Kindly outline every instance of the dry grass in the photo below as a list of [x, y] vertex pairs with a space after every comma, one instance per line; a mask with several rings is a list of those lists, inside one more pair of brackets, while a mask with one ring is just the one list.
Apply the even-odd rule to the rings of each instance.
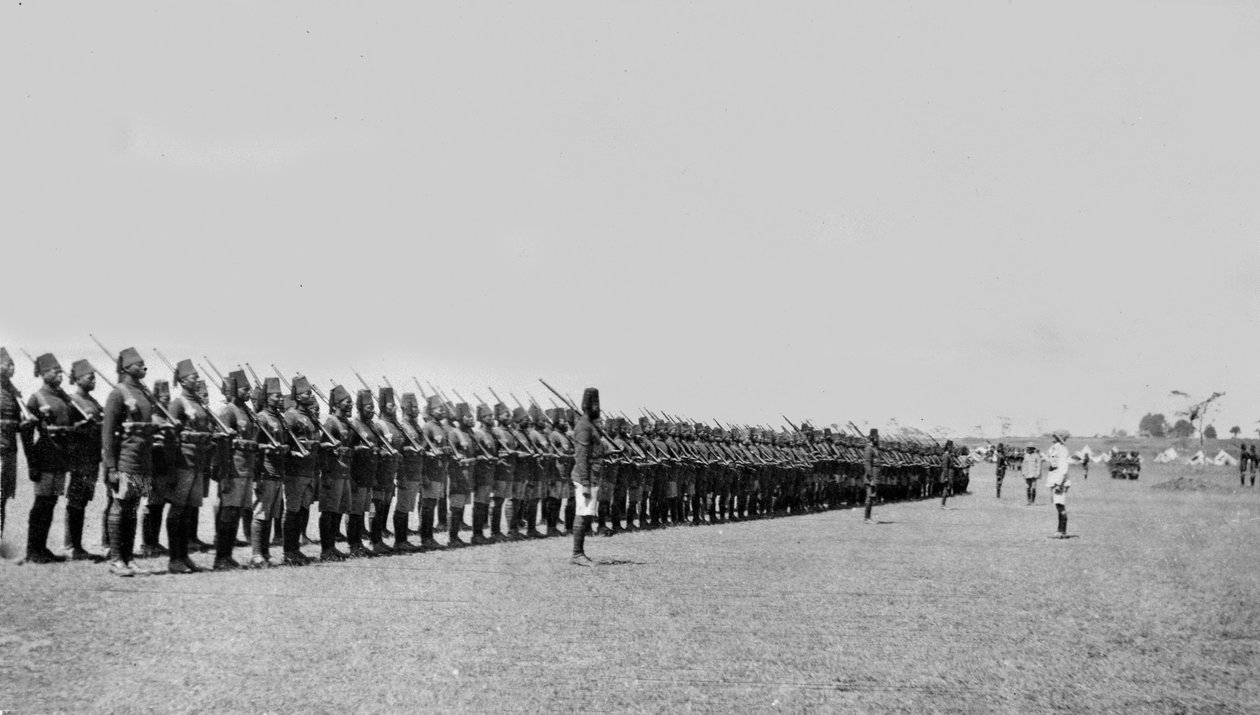
[[[872, 527], [852, 511], [588, 540], [588, 553], [611, 563], [587, 570], [566, 565], [569, 542], [560, 539], [293, 569], [124, 580], [110, 577], [100, 565], [0, 566], [0, 709], [23, 711], [413, 711], [803, 711], [807, 710], [1029, 712], [1255, 712], [1260, 710], [1260, 584], [1255, 549], [1260, 540], [1260, 489], [1238, 489], [1235, 471], [1147, 465], [1141, 481], [1112, 481], [1097, 471], [1085, 482], [1074, 468], [1069, 541], [1051, 540], [1055, 517], [1043, 489], [1038, 506], [1024, 507], [1021, 486], [1008, 480], [1003, 500], [993, 498], [991, 464], [974, 468], [970, 495], [953, 499], [947, 511], [930, 502], [882, 506]], [[1170, 491], [1151, 487], [1180, 475], [1219, 484], [1218, 491]], [[17, 510], [24, 522], [28, 482]]]

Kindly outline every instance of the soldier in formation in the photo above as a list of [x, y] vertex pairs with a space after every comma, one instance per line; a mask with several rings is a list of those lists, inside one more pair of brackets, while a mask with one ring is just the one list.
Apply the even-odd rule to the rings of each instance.
[[[27, 560], [38, 563], [62, 560], [47, 547], [48, 528], [59, 496], [66, 495], [66, 554], [73, 559], [92, 558], [81, 542], [85, 509], [93, 497], [99, 467], [105, 476], [107, 542], [111, 572], [127, 577], [141, 571], [134, 552], [138, 507], [145, 503], [141, 558], [166, 556], [169, 574], [203, 571], [191, 557], [198, 513], [216, 481], [215, 570], [303, 564], [313, 561], [300, 550], [310, 508], [319, 506], [319, 560], [328, 561], [566, 535], [573, 540], [573, 562], [587, 564], [585, 537], [792, 515], [861, 505], [868, 523], [876, 502], [951, 495], [966, 488], [968, 460], [961, 450], [910, 440], [816, 430], [807, 423], [791, 430], [704, 424], [648, 414], [635, 421], [601, 412], [597, 390], [584, 392], [581, 410], [452, 402], [443, 395], [404, 393], [397, 402], [392, 386], [352, 393], [337, 384], [326, 398], [307, 378], [251, 380], [241, 369], [220, 377], [224, 406], [212, 410], [199, 368], [187, 358], [172, 366], [171, 379], [146, 387], [147, 366], [137, 350], [128, 347], [114, 359], [118, 378], [103, 406], [92, 397], [97, 374], [86, 360], [74, 363], [70, 373], [73, 395], [61, 390], [62, 367], [50, 353], [34, 359], [42, 386], [25, 402], [11, 381], [13, 361], [0, 350], [0, 497], [9, 498], [17, 437], [27, 450], [36, 497], [29, 518]], [[248, 523], [250, 557], [245, 564], [233, 559], [238, 524]], [[449, 503], [445, 544], [434, 538], [441, 503]], [[279, 524], [283, 558], [272, 558], [270, 535]], [[458, 535], [468, 503], [472, 506], [470, 540]], [[417, 512], [418, 544], [409, 540], [411, 513]], [[336, 548], [344, 519], [349, 552]], [[323, 423], [317, 397], [329, 406]], [[160, 545], [163, 520], [167, 546]]]

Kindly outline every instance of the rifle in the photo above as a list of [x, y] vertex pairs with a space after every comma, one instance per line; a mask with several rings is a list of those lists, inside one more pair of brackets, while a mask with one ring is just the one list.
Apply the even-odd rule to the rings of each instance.
[[784, 415], [781, 412], [781, 415], [787, 424], [792, 427], [795, 432], [799, 433], [801, 432], [800, 428]]
[[[600, 437], [607, 440], [614, 445], [613, 453], [619, 453], [625, 450], [616, 446], [616, 442], [609, 438], [605, 432], [592, 420], [591, 424]], [[539, 378], [539, 381], [549, 390], [558, 397], [565, 401], [569, 408], [577, 412], [579, 412], [573, 403], [559, 393], [543, 379]]]
[[[64, 401], [68, 402], [81, 414], [85, 421], [92, 421], [92, 417], [87, 414], [86, 411], [71, 399], [67, 399]], [[35, 359], [23, 348], [20, 348], [20, 350], [34, 366], [36, 363]], [[66, 398], [69, 398], [68, 393]], [[24, 404], [23, 407], [25, 409]]]
[[[400, 454], [376, 429], [375, 425], [370, 421], [363, 421], [365, 425], [382, 444], [388, 451], [391, 455], [396, 456]], [[354, 371], [356, 377], [368, 392], [374, 406], [377, 414], [381, 414], [381, 409], [378, 401], [371, 388], [360, 374]]]
[[[226, 382], [222, 375], [204, 354], [203, 357], [219, 379], [220, 383], [217, 387], [223, 397], [228, 404], [233, 404], [234, 400], [234, 396], [224, 391], [224, 385]], [[251, 407], [247, 402], [246, 409], [254, 422], [273, 444], [280, 446], [278, 440], [268, 431], [266, 427], [257, 420], [257, 416]], [[196, 366], [203, 371], [205, 370], [199, 365]]]
[[[327, 446], [331, 447], [335, 447], [339, 446], [339, 441], [317, 420], [310, 420], [315, 423], [322, 433], [329, 441]], [[273, 363], [271, 366], [276, 375], [291, 393], [293, 388], [292, 383]], [[315, 387], [312, 383], [312, 392], [315, 392]]]
[[[286, 431], [292, 440], [298, 451], [299, 455], [305, 458], [309, 456], [309, 452], [302, 446], [297, 436], [293, 431], [291, 427], [281, 419], [281, 421], [285, 426]], [[246, 362], [245, 366], [258, 385], [261, 386], [265, 384], [260, 378], [250, 363]], [[280, 442], [274, 438], [264, 425], [259, 420], [259, 425], [268, 436], [277, 446], [281, 446]], [[253, 415], [257, 418], [256, 414]]]
[[[153, 403], [153, 405], [172, 426], [178, 426], [180, 423], [172, 417], [168, 411], [164, 408], [141, 382], [137, 379], [137, 387], [142, 394]], [[112, 361], [116, 360], [116, 354], [111, 353], [95, 336], [89, 333], [89, 336], [107, 356]], [[117, 389], [117, 385], [112, 382], [102, 373], [94, 367], [94, 371], [113, 389]]]
[[424, 398], [427, 403], [428, 396], [426, 395], [423, 387], [415, 376], [413, 375], [412, 379], [418, 390], [422, 398]]
[[[417, 452], [421, 450], [420, 446], [405, 430], [401, 430], [406, 437], [412, 448], [416, 450]], [[387, 377], [381, 376], [386, 385], [392, 390], [394, 389]], [[423, 436], [422, 429], [421, 431]]]
[[[208, 405], [202, 403], [199, 396], [195, 401], [210, 415], [213, 421], [224, 433], [229, 435], [234, 434], [232, 430], [226, 426], [214, 411], [210, 409]], [[175, 367], [158, 349], [154, 348], [154, 351], [171, 372], [175, 373]]]

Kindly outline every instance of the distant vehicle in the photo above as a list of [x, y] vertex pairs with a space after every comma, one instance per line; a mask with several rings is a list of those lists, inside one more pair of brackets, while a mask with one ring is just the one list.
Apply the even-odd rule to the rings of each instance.
[[1135, 480], [1139, 478], [1141, 467], [1141, 458], [1139, 452], [1135, 450], [1129, 451], [1118, 451], [1113, 454], [1109, 463], [1110, 469], [1110, 474], [1113, 479], [1124, 479]]

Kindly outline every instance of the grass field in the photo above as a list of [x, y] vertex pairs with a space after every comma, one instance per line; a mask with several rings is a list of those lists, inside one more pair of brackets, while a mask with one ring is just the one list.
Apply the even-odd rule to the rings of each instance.
[[[1049, 539], [1056, 522], [1044, 487], [1036, 507], [1023, 506], [1022, 485], [1009, 477], [1001, 501], [994, 498], [991, 464], [973, 468], [970, 493], [942, 510], [935, 501], [880, 506], [872, 526], [853, 510], [588, 540], [588, 553], [605, 563], [591, 570], [567, 566], [568, 540], [558, 539], [307, 567], [173, 577], [113, 578], [101, 564], [0, 565], [0, 711], [82, 711], [606, 711], [669, 712], [681, 711], [1260, 712], [1260, 488], [1238, 488], [1236, 470], [1149, 464], [1139, 481], [1112, 481], [1096, 468], [1086, 482], [1074, 467], [1068, 541]], [[9, 540], [21, 547], [30, 493], [28, 481], [11, 513]], [[1180, 475], [1202, 489], [1176, 490], [1154, 488]], [[60, 542], [61, 509], [51, 542]]]

